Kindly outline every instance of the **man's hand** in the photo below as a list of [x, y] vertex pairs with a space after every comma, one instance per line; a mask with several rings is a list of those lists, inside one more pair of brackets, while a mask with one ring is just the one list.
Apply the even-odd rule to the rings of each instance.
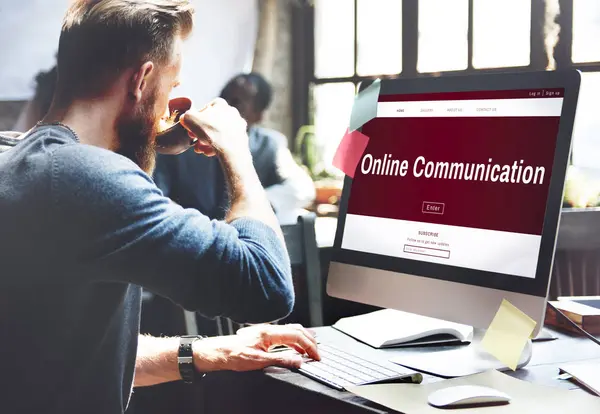
[[[295, 325], [258, 325], [240, 329], [235, 335], [215, 337], [195, 342], [193, 348], [196, 365], [196, 369], [201, 372], [208, 372], [220, 370], [239, 371], [246, 371], [257, 370], [274, 365], [292, 368], [298, 368], [302, 362], [302, 354], [316, 360], [320, 359], [317, 349], [317, 344], [313, 334], [301, 326]], [[278, 345], [285, 345], [297, 351], [300, 355], [289, 352], [269, 352], [269, 350]]]
[[210, 156], [217, 155], [221, 162], [230, 195], [231, 207], [226, 219], [227, 223], [241, 217], [250, 217], [261, 221], [273, 229], [283, 243], [283, 237], [280, 227], [255, 170], [249, 147], [249, 140], [247, 132], [247, 123], [240, 115], [237, 109], [227, 104], [225, 100], [217, 98], [199, 111], [192, 109], [183, 114], [179, 121], [187, 129], [190, 136], [198, 138], [198, 142], [195, 146], [195, 151]]
[[247, 123], [240, 115], [237, 109], [228, 105], [224, 99], [217, 98], [200, 110], [190, 110], [183, 114], [180, 120], [181, 124], [186, 128], [191, 136], [199, 138], [194, 151], [210, 156], [217, 155], [228, 157], [240, 154], [249, 155], [249, 148], [247, 132]]

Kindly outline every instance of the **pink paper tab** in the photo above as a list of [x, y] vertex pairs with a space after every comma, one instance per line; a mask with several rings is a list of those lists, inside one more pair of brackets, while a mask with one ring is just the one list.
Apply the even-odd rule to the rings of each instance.
[[369, 142], [369, 137], [356, 130], [351, 132], [347, 130], [338, 147], [333, 159], [333, 166], [339, 169], [353, 179], [354, 175], [359, 162]]

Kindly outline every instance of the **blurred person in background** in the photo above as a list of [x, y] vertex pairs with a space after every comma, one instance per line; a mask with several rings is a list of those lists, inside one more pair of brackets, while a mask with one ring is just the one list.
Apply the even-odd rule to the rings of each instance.
[[[315, 188], [310, 176], [295, 161], [288, 147], [287, 138], [279, 132], [259, 125], [272, 101], [272, 87], [264, 77], [257, 73], [238, 74], [226, 84], [220, 95], [228, 104], [237, 109], [248, 125], [248, 134], [253, 163], [261, 183], [265, 190], [270, 203], [281, 224], [294, 224], [302, 210], [313, 202], [315, 197]], [[165, 195], [184, 207], [194, 208], [213, 218], [222, 218], [228, 209], [230, 202], [222, 169], [217, 159], [195, 156], [192, 150], [177, 156], [159, 155], [154, 176], [157, 185]]]

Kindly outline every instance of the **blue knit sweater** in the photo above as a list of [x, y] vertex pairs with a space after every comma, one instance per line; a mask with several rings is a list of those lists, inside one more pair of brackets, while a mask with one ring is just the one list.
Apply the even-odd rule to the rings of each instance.
[[210, 220], [195, 210], [182, 208], [163, 196], [150, 177], [131, 161], [110, 151], [79, 143], [75, 134], [62, 125], [38, 126], [15, 147], [0, 155], [0, 346], [2, 411], [8, 413], [123, 413], [128, 402], [132, 385], [141, 307], [141, 286], [170, 299], [189, 310], [196, 310], [210, 317], [224, 315], [240, 322], [264, 322], [284, 317], [292, 310], [294, 299], [289, 260], [285, 248], [272, 229], [258, 221], [246, 218], [227, 223]]

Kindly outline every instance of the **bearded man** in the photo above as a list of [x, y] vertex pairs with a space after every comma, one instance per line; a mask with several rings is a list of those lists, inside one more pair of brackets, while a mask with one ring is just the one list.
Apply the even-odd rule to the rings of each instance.
[[294, 298], [289, 261], [280, 229], [252, 164], [245, 122], [237, 111], [218, 98], [201, 111], [191, 110], [181, 118], [190, 135], [199, 138], [195, 152], [220, 157], [233, 201], [225, 221], [211, 221], [196, 210], [184, 209], [164, 197], [151, 178], [155, 157], [154, 144], [159, 119], [164, 112], [172, 89], [178, 85], [182, 44], [193, 28], [192, 9], [187, 0], [76, 0], [68, 10], [61, 33], [57, 60], [58, 78], [53, 104], [43, 121], [23, 135], [16, 146], [0, 154], [0, 333], [0, 364], [2, 372], [2, 411], [8, 413], [124, 413], [133, 387], [183, 379], [188, 382], [216, 370], [252, 370], [275, 364], [297, 368], [301, 362], [300, 355], [267, 352], [273, 345], [285, 345], [318, 360], [315, 338], [301, 326], [258, 325], [230, 336], [210, 338], [163, 338], [139, 337], [141, 286], [166, 297], [186, 308], [211, 316], [224, 315], [241, 322], [267, 322], [286, 316], [293, 307]]

